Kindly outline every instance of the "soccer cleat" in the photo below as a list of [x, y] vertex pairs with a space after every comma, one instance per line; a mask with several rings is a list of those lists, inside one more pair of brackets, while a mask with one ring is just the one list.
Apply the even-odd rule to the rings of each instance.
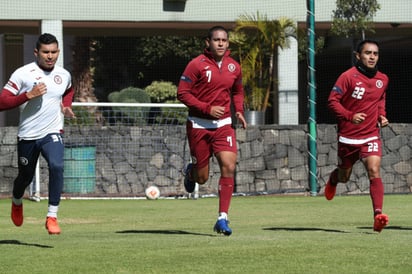
[[52, 217], [47, 217], [46, 220], [45, 226], [48, 231], [48, 233], [52, 235], [53, 234], [60, 234], [61, 232], [61, 230], [59, 226], [56, 218]]
[[11, 218], [15, 226], [21, 226], [23, 223], [23, 204], [19, 205], [15, 205], [12, 201], [11, 214]]
[[196, 182], [192, 181], [190, 178], [190, 174], [194, 164], [190, 163], [186, 166], [186, 168], [184, 172], [185, 177], [184, 180], [184, 186], [186, 190], [188, 193], [192, 193], [193, 192], [195, 188]]
[[232, 233], [232, 231], [228, 226], [229, 221], [225, 219], [219, 219], [221, 220], [217, 220], [216, 225], [215, 223], [214, 230], [215, 232], [224, 234], [226, 236], [230, 236]]
[[337, 185], [333, 185], [330, 183], [330, 179], [329, 179], [325, 187], [324, 194], [326, 199], [328, 200], [332, 200], [334, 198], [336, 191], [336, 189]]
[[389, 219], [387, 215], [385, 214], [377, 214], [374, 218], [374, 225], [373, 230], [377, 232], [381, 232], [384, 227], [389, 223]]

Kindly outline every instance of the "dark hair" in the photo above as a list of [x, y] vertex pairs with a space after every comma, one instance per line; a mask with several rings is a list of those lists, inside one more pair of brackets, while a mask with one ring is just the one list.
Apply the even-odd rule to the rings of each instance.
[[208, 32], [208, 37], [206, 37], [210, 40], [212, 37], [214, 32], [219, 30], [223, 30], [222, 31], [226, 32], [226, 33], [229, 39], [229, 34], [227, 30], [227, 29], [222, 26], [213, 26], [215, 27], [210, 28]]
[[57, 39], [54, 35], [47, 33], [43, 33], [45, 34], [40, 35], [36, 43], [36, 49], [39, 50], [42, 44], [43, 44], [47, 45], [55, 43], [58, 45], [58, 41]]
[[356, 52], [359, 53], [361, 53], [363, 48], [365, 44], [369, 43], [371, 44], [375, 44], [379, 49], [379, 45], [377, 41], [368, 39], [364, 39], [366, 40], [362, 40], [357, 46]]

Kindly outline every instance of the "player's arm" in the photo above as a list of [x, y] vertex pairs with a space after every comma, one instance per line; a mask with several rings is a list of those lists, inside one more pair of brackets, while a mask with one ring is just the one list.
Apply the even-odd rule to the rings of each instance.
[[[47, 92], [46, 84], [42, 83], [38, 83], [40, 84], [34, 86], [32, 90], [30, 91], [15, 95], [15, 94], [8, 90], [9, 89], [4, 88], [0, 94], [0, 111], [11, 109], [21, 105], [30, 100], [37, 97], [41, 96]], [[9, 86], [10, 82], [10, 80], [8, 84]]]
[[383, 93], [381, 100], [378, 103], [378, 122], [381, 127], [384, 127], [388, 125], [389, 123], [388, 119], [386, 117], [386, 111], [385, 107], [386, 103], [386, 93], [387, 92]]
[[73, 87], [69, 87], [65, 92], [63, 95], [62, 102], [63, 100], [63, 106], [66, 107], [71, 107], [74, 95], [74, 91]]
[[72, 104], [74, 93], [74, 91], [73, 87], [71, 87], [67, 89], [63, 95], [62, 102], [62, 111], [65, 117], [71, 118], [75, 118], [75, 114], [72, 109]]
[[209, 103], [198, 100], [196, 96], [192, 92], [193, 86], [195, 85], [195, 81], [199, 78], [198, 71], [192, 62], [187, 66], [180, 79], [177, 91], [177, 96], [178, 100], [185, 104], [189, 108], [195, 109], [205, 114], [210, 115], [211, 111], [211, 106]]
[[334, 86], [334, 87], [331, 92], [328, 99], [328, 105], [329, 109], [333, 112], [338, 119], [351, 120], [354, 114], [354, 113], [348, 110], [341, 104], [342, 92], [339, 87]]
[[239, 76], [237, 80], [235, 82], [232, 88], [232, 95], [233, 103], [235, 111], [236, 112], [244, 113], [244, 91], [242, 83], [242, 78], [240, 73]]
[[234, 106], [236, 118], [239, 120], [242, 125], [243, 129], [247, 127], [247, 123], [245, 118], [244, 117], [244, 89], [243, 89], [241, 73], [240, 72], [239, 76], [232, 89], [233, 106]]
[[328, 100], [328, 105], [329, 109], [333, 112], [338, 119], [346, 120], [349, 121], [353, 121], [353, 118], [355, 114], [354, 112], [347, 109], [343, 106], [341, 102], [343, 97], [345, 93], [346, 92], [351, 89], [350, 86], [350, 81], [345, 74], [341, 74], [339, 78], [337, 80], [330, 93]]
[[29, 99], [26, 93], [21, 94], [16, 96], [8, 90], [4, 88], [0, 94], [0, 111], [8, 110], [16, 107], [28, 101]]

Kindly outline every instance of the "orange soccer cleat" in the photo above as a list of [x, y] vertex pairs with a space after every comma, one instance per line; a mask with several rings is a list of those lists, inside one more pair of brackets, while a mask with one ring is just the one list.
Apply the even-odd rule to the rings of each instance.
[[48, 233], [52, 235], [53, 234], [60, 234], [61, 232], [61, 230], [58, 224], [57, 219], [58, 218], [51, 217], [47, 217], [46, 221], [45, 226], [48, 231]]
[[325, 187], [324, 194], [326, 199], [328, 200], [332, 200], [334, 198], [336, 191], [336, 189], [337, 185], [333, 185], [330, 183], [330, 179], [329, 179]]
[[15, 226], [21, 226], [23, 223], [23, 204], [17, 205], [12, 202], [11, 213], [11, 218]]
[[385, 214], [377, 214], [374, 218], [374, 225], [373, 230], [377, 232], [381, 232], [384, 227], [389, 223], [389, 219], [387, 215]]

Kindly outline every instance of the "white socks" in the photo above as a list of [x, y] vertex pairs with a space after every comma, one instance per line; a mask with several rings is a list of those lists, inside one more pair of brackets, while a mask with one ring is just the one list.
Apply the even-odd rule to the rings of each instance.
[[226, 221], [228, 216], [227, 213], [223, 212], [220, 212], [219, 215], [218, 220], [225, 219]]
[[58, 206], [49, 205], [48, 208], [47, 218], [48, 217], [52, 217], [57, 218]]
[[13, 197], [12, 198], [13, 205], [14, 204], [18, 206], [22, 204], [22, 198], [18, 199], [17, 199]]

